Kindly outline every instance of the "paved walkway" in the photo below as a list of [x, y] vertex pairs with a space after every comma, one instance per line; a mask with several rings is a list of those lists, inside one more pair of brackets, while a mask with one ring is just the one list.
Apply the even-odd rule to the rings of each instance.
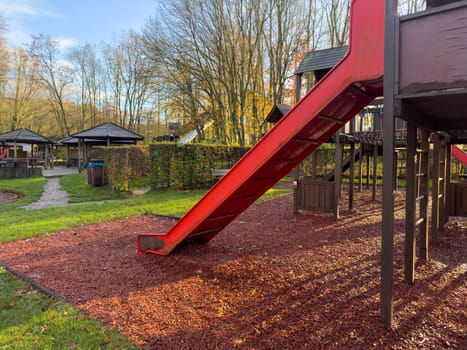
[[49, 168], [42, 171], [44, 177], [50, 177], [67, 175], [72, 174], [78, 174], [79, 172], [77, 167], [73, 167], [55, 166], [53, 169]]
[[47, 183], [45, 184], [43, 192], [39, 200], [35, 202], [23, 207], [24, 209], [29, 210], [40, 209], [44, 208], [64, 205], [68, 204], [69, 197], [67, 192], [60, 189], [60, 177], [64, 175], [73, 174], [78, 174], [78, 168], [58, 166], [53, 167], [55, 168], [43, 169], [43, 176], [48, 178]]
[[68, 204], [69, 197], [67, 192], [60, 189], [60, 177], [49, 177], [44, 187], [43, 192], [39, 200], [35, 202], [23, 207], [23, 208], [27, 210], [40, 209], [50, 207], [63, 205]]
[[[56, 167], [52, 169], [43, 170], [43, 176], [47, 178], [47, 183], [45, 184], [43, 192], [39, 200], [35, 202], [23, 207], [24, 209], [29, 210], [39, 209], [64, 205], [68, 204], [69, 198], [68, 193], [60, 188], [60, 177], [64, 175], [73, 174], [78, 174], [78, 168]], [[145, 188], [141, 188], [134, 190], [131, 196], [132, 197], [140, 196], [149, 190], [149, 187]], [[98, 203], [107, 202], [113, 200], [104, 200], [106, 201], [86, 202], [89, 203]]]

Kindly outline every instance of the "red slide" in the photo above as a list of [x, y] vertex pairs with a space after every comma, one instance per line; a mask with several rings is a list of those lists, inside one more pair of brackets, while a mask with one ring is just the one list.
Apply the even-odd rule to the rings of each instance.
[[451, 148], [451, 152], [453, 156], [457, 159], [465, 166], [467, 166], [467, 153], [462, 150], [455, 145], [452, 145]]
[[151, 253], [167, 255], [180, 243], [186, 240], [209, 241], [257, 199], [331, 136], [375, 98], [382, 95], [383, 87], [384, 57], [384, 0], [353, 0], [351, 6], [349, 50], [342, 60], [265, 135], [220, 181], [216, 183], [198, 203], [166, 234], [146, 234], [138, 236], [138, 254]]

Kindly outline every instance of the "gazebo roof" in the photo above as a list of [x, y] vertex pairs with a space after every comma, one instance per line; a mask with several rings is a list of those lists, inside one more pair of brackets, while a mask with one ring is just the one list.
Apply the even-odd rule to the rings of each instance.
[[291, 108], [291, 106], [283, 104], [276, 104], [271, 110], [267, 116], [266, 121], [270, 123], [277, 123]]
[[[70, 136], [57, 141], [57, 144], [62, 145], [78, 146], [80, 138]], [[107, 143], [106, 139], [86, 138], [82, 139], [81, 139], [85, 144], [94, 145], [107, 145]], [[136, 140], [137, 139], [112, 139], [110, 143], [110, 145], [135, 144]]]
[[331, 48], [321, 50], [311, 51], [306, 54], [303, 60], [295, 72], [295, 74], [303, 73], [312, 71], [325, 70], [330, 69], [336, 65], [342, 58], [348, 50], [348, 46], [343, 46], [339, 47]]
[[143, 140], [144, 137], [122, 127], [110, 122], [107, 122], [71, 135], [71, 137], [81, 139], [106, 140], [127, 140], [131, 142], [138, 140]]
[[53, 141], [45, 137], [26, 128], [23, 128], [12, 131], [0, 134], [0, 142], [4, 143], [9, 142], [23, 143], [32, 144], [53, 144]]

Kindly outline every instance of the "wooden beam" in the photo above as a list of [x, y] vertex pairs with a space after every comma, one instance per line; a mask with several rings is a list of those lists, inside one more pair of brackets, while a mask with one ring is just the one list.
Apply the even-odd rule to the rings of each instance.
[[405, 266], [404, 268], [405, 282], [409, 284], [413, 284], [415, 271], [416, 247], [416, 199], [417, 195], [416, 182], [416, 151], [417, 141], [416, 137], [417, 128], [413, 122], [408, 121], [407, 126], [407, 140], [406, 173], [406, 207], [405, 230]]
[[377, 174], [378, 154], [378, 145], [375, 144], [373, 147], [373, 174], [372, 193], [372, 201], [376, 201], [377, 180]]
[[445, 219], [444, 223], [446, 224], [449, 220], [449, 207], [451, 192], [450, 194], [451, 173], [451, 144], [447, 144], [446, 147], [446, 161], [445, 192], [445, 213], [444, 217]]
[[300, 99], [301, 95], [301, 93], [302, 77], [303, 73], [300, 73], [295, 75], [296, 79], [296, 84], [295, 99], [295, 103], [298, 103]]
[[394, 142], [394, 107], [396, 60], [396, 28], [398, 0], [386, 0], [385, 5], [385, 29], [384, 40], [385, 44], [384, 53], [385, 64], [384, 65], [384, 98], [385, 104], [383, 126], [383, 189], [382, 218], [381, 273], [381, 298], [380, 305], [381, 319], [387, 326], [391, 327], [393, 323], [393, 280], [394, 232], [394, 195], [393, 190], [394, 166], [393, 162]]
[[363, 190], [363, 144], [360, 144], [359, 153], [358, 172], [358, 192], [362, 192]]
[[340, 130], [338, 130], [335, 135], [335, 156], [334, 187], [334, 201], [335, 199], [334, 208], [334, 217], [336, 220], [340, 218], [340, 213], [339, 202], [341, 190], [342, 166], [342, 147], [340, 141]]
[[427, 117], [429, 111], [425, 111], [415, 107], [411, 104], [409, 100], [404, 100], [404, 103], [399, 103], [402, 100], [398, 100], [398, 103], [400, 106], [400, 113], [399, 117], [407, 122], [410, 118], [417, 126], [434, 131], [435, 127], [433, 120], [432, 120]]
[[349, 182], [349, 210], [353, 210], [354, 198], [354, 193], [355, 163], [355, 144], [351, 142], [350, 147], [350, 161]]
[[420, 249], [419, 250], [419, 258], [427, 260], [429, 256], [428, 253], [429, 242], [428, 219], [428, 209], [429, 187], [428, 179], [429, 169], [429, 134], [426, 130], [420, 129], [421, 139], [421, 146], [420, 163], [419, 172], [426, 174], [419, 179], [420, 183], [420, 188], [419, 195], [424, 197], [420, 202], [419, 209], [419, 216], [425, 219], [423, 223], [420, 225], [419, 232]]
[[438, 242], [439, 218], [439, 192], [440, 164], [440, 140], [439, 135], [433, 133], [433, 148], [432, 183], [432, 204], [431, 227], [431, 240], [434, 244]]
[[439, 190], [440, 194], [439, 213], [439, 224], [438, 229], [442, 229], [446, 223], [445, 212], [445, 208], [447, 204], [446, 199], [446, 187], [447, 165], [447, 146], [445, 141], [441, 139], [440, 150], [440, 177]]

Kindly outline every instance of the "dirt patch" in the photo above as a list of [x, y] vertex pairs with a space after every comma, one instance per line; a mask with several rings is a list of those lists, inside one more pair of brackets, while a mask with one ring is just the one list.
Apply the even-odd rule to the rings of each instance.
[[178, 248], [168, 257], [154, 255], [136, 256], [136, 236], [140, 233], [165, 232], [175, 223], [175, 219], [148, 216], [136, 217], [83, 227], [42, 237], [0, 245], [0, 259], [115, 328], [146, 349], [371, 349], [433, 349], [466, 348], [467, 320], [465, 307], [467, 259], [466, 254], [466, 221], [449, 222], [438, 245], [430, 247], [430, 262], [417, 262], [416, 283], [410, 287], [403, 282], [403, 196], [396, 195], [395, 278], [394, 302], [395, 326], [389, 330], [379, 321], [381, 201], [371, 202], [371, 193], [356, 194], [355, 210], [343, 211], [341, 220], [335, 222], [330, 214], [292, 214], [292, 197], [286, 196], [255, 204], [208, 244], [188, 244]]
[[0, 192], [0, 205], [3, 204], [16, 201], [20, 199], [22, 197], [20, 194], [9, 192]]

